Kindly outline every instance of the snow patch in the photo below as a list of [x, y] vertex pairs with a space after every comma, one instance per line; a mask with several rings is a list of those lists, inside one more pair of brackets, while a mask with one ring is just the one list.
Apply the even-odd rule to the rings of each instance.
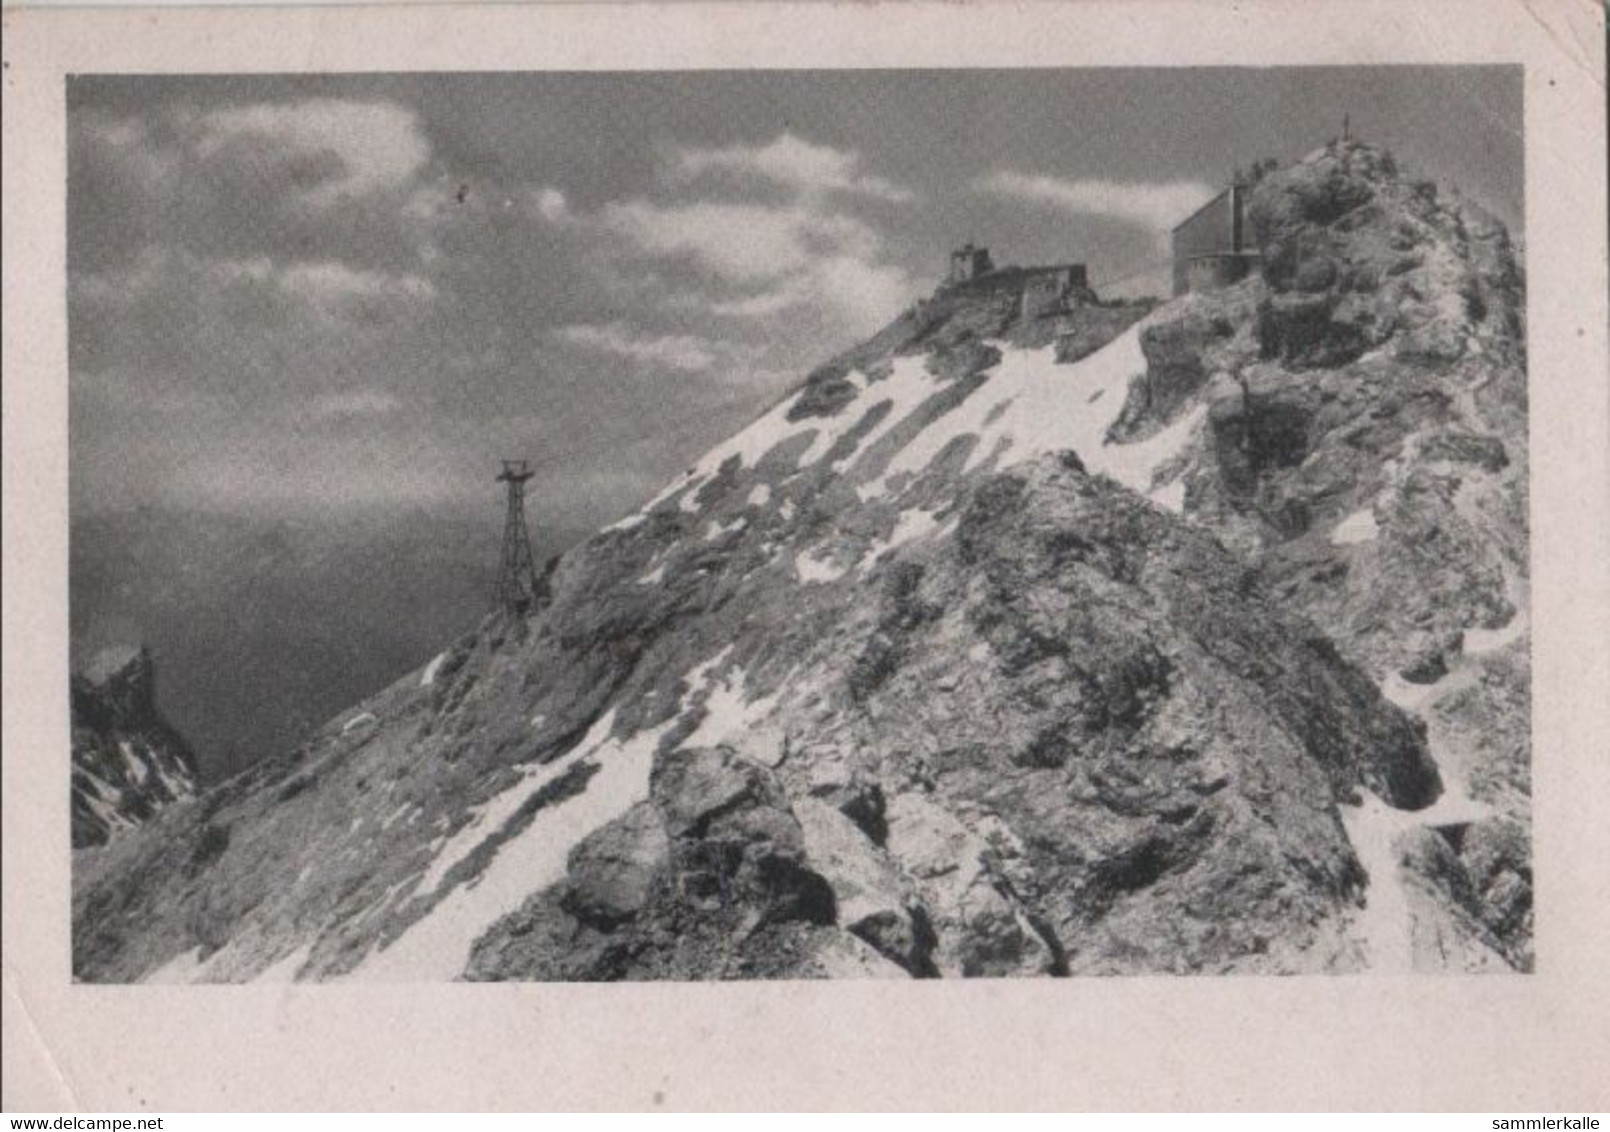
[[83, 780], [79, 784], [84, 790], [87, 797], [102, 797], [107, 792], [113, 789], [96, 775], [84, 767], [75, 768], [75, 774]]
[[746, 505], [763, 508], [769, 504], [771, 497], [771, 490], [769, 484], [761, 483], [754, 486], [746, 498]]
[[177, 799], [192, 795], [195, 789], [194, 780], [187, 772], [177, 768], [177, 773], [171, 773], [160, 757], [153, 756], [153, 763], [159, 780], [172, 798]]
[[135, 755], [128, 740], [119, 740], [118, 747], [124, 764], [127, 779], [135, 786], [143, 785], [149, 777], [150, 770], [146, 763]]
[[698, 498], [702, 489], [709, 477], [701, 477], [690, 482], [689, 488], [679, 501], [678, 507], [682, 512], [692, 514], [697, 513], [701, 508]]
[[938, 529], [937, 520], [931, 511], [918, 508], [901, 512], [888, 544], [888, 549], [893, 550], [932, 533]]
[[1177, 479], [1151, 492], [1148, 498], [1157, 505], [1176, 514], [1183, 512], [1185, 497], [1186, 486], [1183, 479]]
[[746, 674], [740, 668], [712, 686], [702, 705], [705, 713], [698, 727], [681, 742], [684, 747], [703, 747], [714, 746], [744, 735], [773, 710], [777, 699], [775, 695], [746, 702]]
[[702, 692], [709, 682], [709, 675], [733, 650], [733, 646], [729, 644], [712, 656], [687, 672], [682, 681], [688, 686], [683, 703]]
[[[780, 693], [748, 701], [747, 674], [741, 669], [725, 674], [718, 683], [710, 680], [708, 662], [688, 675], [689, 689], [679, 707], [679, 716], [696, 706], [702, 707], [703, 715], [695, 730], [682, 740], [682, 747], [730, 745], [744, 755], [771, 766], [776, 766], [783, 756], [785, 745], [782, 733], [764, 722], [775, 710]], [[730, 649], [718, 655], [723, 658]]]
[[1399, 674], [1393, 671], [1381, 683], [1381, 693], [1390, 702], [1406, 711], [1417, 712], [1424, 706], [1436, 689], [1436, 684], [1417, 684], [1406, 680]]
[[384, 831], [405, 815], [417, 809], [413, 802], [405, 802], [383, 819], [379, 828]]
[[807, 583], [828, 583], [841, 578], [847, 571], [848, 567], [839, 565], [828, 558], [819, 557], [819, 551], [806, 554], [796, 554], [794, 561], [794, 570], [800, 581]]
[[1522, 611], [1517, 611], [1504, 626], [1494, 629], [1476, 627], [1465, 630], [1463, 636], [1463, 651], [1468, 655], [1484, 654], [1499, 650], [1519, 639], [1528, 631], [1529, 619]]
[[127, 667], [139, 656], [140, 646], [128, 644], [106, 646], [99, 650], [81, 670], [81, 674], [93, 684], [103, 684]]
[[427, 688], [433, 685], [438, 673], [448, 654], [444, 651], [433, 658], [429, 663], [422, 674], [420, 682], [420, 688]]
[[713, 520], [709, 523], [703, 541], [712, 541], [730, 534], [742, 531], [747, 525], [747, 519], [739, 515], [729, 523], [724, 524], [717, 520]]
[[912, 542], [931, 536], [940, 530], [939, 524], [931, 511], [919, 507], [900, 512], [895, 527], [887, 541], [878, 543], [871, 547], [860, 568], [860, 573], [866, 573], [883, 557]]
[[1379, 534], [1379, 528], [1372, 509], [1365, 508], [1350, 514], [1333, 528], [1330, 538], [1332, 545], [1353, 545], [1376, 540]]
[[81, 795], [91, 811], [108, 830], [132, 829], [139, 824], [116, 807], [122, 803], [124, 795], [121, 789], [112, 785], [89, 770], [79, 767], [74, 770], [75, 781], [82, 787]]
[[85, 794], [85, 800], [90, 809], [104, 826], [111, 830], [134, 828], [137, 823], [119, 811], [111, 804], [96, 796]]
[[665, 565], [663, 563], [636, 579], [635, 585], [650, 586], [659, 584], [663, 580], [665, 573]]
[[341, 731], [344, 735], [362, 726], [379, 723], [376, 717], [373, 713], [363, 712], [348, 720], [342, 727]]

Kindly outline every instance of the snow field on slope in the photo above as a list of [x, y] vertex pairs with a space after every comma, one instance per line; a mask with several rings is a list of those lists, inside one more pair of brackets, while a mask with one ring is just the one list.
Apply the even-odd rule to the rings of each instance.
[[427, 688], [433, 685], [438, 673], [448, 654], [444, 651], [436, 655], [429, 663], [421, 675], [420, 688]]
[[228, 946], [215, 952], [205, 960], [201, 959], [202, 948], [198, 946], [177, 955], [159, 967], [145, 974], [138, 982], [154, 985], [184, 985], [229, 982], [246, 982], [260, 984], [283, 984], [295, 981], [296, 975], [312, 954], [312, 942], [302, 945], [272, 963], [250, 978], [242, 980], [230, 974], [229, 965], [236, 952]]
[[1443, 769], [1445, 791], [1432, 806], [1420, 811], [1399, 810], [1367, 792], [1359, 805], [1338, 807], [1349, 841], [1369, 877], [1365, 905], [1354, 921], [1355, 929], [1365, 942], [1371, 973], [1404, 974], [1412, 972], [1411, 915], [1400, 867], [1402, 836], [1414, 828], [1446, 826], [1477, 821], [1492, 815], [1491, 808], [1470, 798], [1462, 782]]
[[[1412, 916], [1401, 865], [1401, 838], [1411, 830], [1476, 822], [1494, 815], [1494, 808], [1472, 797], [1466, 776], [1467, 768], [1458, 762], [1457, 753], [1439, 749], [1436, 730], [1431, 728], [1429, 750], [1443, 785], [1443, 792], [1431, 806], [1413, 811], [1395, 808], [1369, 792], [1363, 795], [1360, 805], [1338, 807], [1345, 831], [1369, 878], [1365, 906], [1355, 919], [1354, 930], [1363, 940], [1371, 973], [1407, 974], [1414, 968]], [[1434, 703], [1468, 686], [1476, 677], [1477, 670], [1461, 655], [1439, 680], [1426, 684], [1411, 683], [1394, 671], [1379, 682], [1383, 697], [1401, 709], [1429, 721]], [[1512, 621], [1525, 624], [1525, 617], [1518, 611]], [[1464, 653], [1480, 652], [1467, 646]]]
[[820, 422], [813, 418], [801, 423], [791, 422], [787, 417], [803, 390], [789, 396], [737, 434], [706, 452], [689, 471], [675, 478], [638, 510], [603, 528], [604, 532], [627, 531], [643, 523], [647, 516], [673, 497], [682, 493], [678, 508], [687, 513], [695, 513], [700, 509], [697, 499], [700, 489], [713, 478], [728, 459], [737, 456], [744, 467], [752, 467], [777, 444], [797, 434], [819, 431]]
[[[996, 453], [1003, 469], [1051, 451], [1074, 449], [1090, 472], [1106, 475], [1173, 511], [1181, 510], [1184, 489], [1171, 486], [1152, 491], [1156, 470], [1181, 450], [1206, 411], [1200, 406], [1147, 440], [1124, 444], [1106, 444], [1105, 434], [1122, 409], [1130, 382], [1148, 368], [1138, 337], [1151, 318], [1139, 322], [1090, 355], [1069, 365], [1056, 362], [1054, 345], [1029, 351], [993, 341], [1003, 356], [981, 388], [920, 432], [895, 455], [877, 478], [857, 489], [865, 502], [883, 495], [892, 477], [923, 472], [948, 443], [970, 433], [978, 438], [965, 467], [970, 471]], [[742, 467], [753, 468], [771, 449], [792, 438], [809, 434], [812, 441], [796, 461], [797, 469], [816, 464], [871, 411], [887, 401], [889, 409], [832, 468], [843, 474], [947, 384], [927, 370], [927, 354], [894, 357], [888, 377], [872, 383], [858, 370], [846, 375], [857, 396], [830, 418], [787, 419], [804, 390], [786, 398], [733, 437], [709, 450], [690, 471], [674, 480], [636, 512], [604, 529], [622, 531], [640, 524], [647, 514], [680, 493], [679, 508], [691, 514], [701, 510], [696, 495], [735, 456]], [[769, 499], [769, 491], [748, 501], [762, 507]]]
[[926, 355], [906, 355], [893, 359], [890, 375], [874, 385], [864, 387], [865, 391], [826, 422], [826, 426], [799, 460], [802, 468], [823, 458], [840, 437], [880, 404], [888, 401], [891, 407], [882, 417], [856, 444], [854, 450], [834, 463], [833, 471], [841, 473], [854, 464], [860, 454], [869, 450], [887, 433], [903, 421], [926, 400], [942, 387], [939, 381], [926, 370]]
[[[1157, 469], [1181, 451], [1205, 412], [1200, 406], [1145, 441], [1109, 445], [1104, 437], [1121, 410], [1131, 381], [1147, 369], [1139, 343], [1142, 321], [1087, 357], [1071, 364], [1056, 363], [1054, 345], [1035, 350], [1015, 349], [997, 341], [1003, 355], [989, 380], [968, 399], [932, 423], [892, 457], [879, 476], [857, 489], [865, 502], [880, 497], [897, 475], [920, 475], [949, 443], [962, 436], [977, 436], [963, 469], [968, 472], [995, 455], [1002, 470], [1051, 451], [1073, 449], [1091, 474], [1105, 474], [1134, 491], [1148, 493]], [[1153, 494], [1154, 501], [1178, 511], [1184, 493], [1160, 491]]]
[[454, 865], [498, 833], [532, 794], [584, 759], [600, 767], [581, 792], [540, 809], [523, 831], [499, 845], [481, 874], [453, 888], [426, 915], [385, 948], [371, 952], [347, 978], [364, 982], [449, 981], [461, 975], [475, 941], [501, 917], [515, 910], [529, 896], [563, 879], [570, 850], [587, 836], [648, 797], [653, 755], [660, 741], [693, 702], [708, 692], [705, 720], [686, 743], [717, 743], [752, 723], [769, 705], [743, 703], [743, 672], [730, 675], [719, 689], [710, 687], [710, 673], [731, 652], [731, 645], [687, 673], [688, 690], [677, 713], [660, 725], [621, 739], [611, 737], [615, 709], [605, 712], [571, 753], [545, 766], [525, 770], [520, 782], [488, 800], [474, 820], [444, 845], [420, 883], [420, 892], [436, 891]]
[[611, 709], [598, 719], [572, 751], [551, 763], [531, 765], [521, 768], [521, 776], [515, 784], [494, 795], [474, 811], [471, 820], [448, 839], [420, 881], [421, 890], [428, 894], [437, 890], [453, 868], [468, 857], [489, 837], [497, 833], [532, 795], [567, 771], [590, 752], [603, 746], [613, 724], [614, 713]]
[[[646, 797], [653, 752], [668, 725], [641, 732], [622, 742], [607, 738], [551, 765], [557, 774], [583, 758], [595, 760], [599, 767], [582, 792], [538, 811], [524, 831], [497, 846], [491, 860], [476, 878], [458, 885], [390, 945], [368, 955], [348, 977], [355, 982], [452, 981], [463, 972], [475, 941], [502, 916], [517, 909], [526, 897], [562, 879], [570, 849], [589, 834]], [[518, 794], [516, 800], [505, 804], [499, 795], [499, 813], [507, 811], [506, 821], [541, 783], [534, 780], [527, 788], [505, 792]], [[482, 822], [488, 838], [503, 827]], [[450, 842], [442, 853], [468, 853]]]
[[681, 742], [683, 747], [708, 747], [722, 742], [730, 737], [747, 733], [769, 714], [777, 702], [777, 694], [746, 702], [746, 673], [740, 669], [711, 684], [703, 704], [705, 714], [698, 727]]

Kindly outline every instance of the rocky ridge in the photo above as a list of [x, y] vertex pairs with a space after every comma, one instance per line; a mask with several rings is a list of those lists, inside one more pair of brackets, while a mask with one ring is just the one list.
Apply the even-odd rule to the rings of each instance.
[[72, 760], [71, 831], [74, 848], [104, 843], [115, 833], [141, 825], [166, 806], [193, 797], [198, 789], [194, 756], [185, 740], [168, 724], [156, 706], [155, 667], [149, 652], [142, 647], [105, 650], [71, 680]]
[[1375, 967], [1511, 969], [1529, 964], [1524, 379], [1520, 275], [1502, 228], [1401, 178], [1380, 150], [1338, 143], [1260, 184], [1252, 202], [1265, 270], [1239, 286], [1162, 305], [1104, 304], [1085, 294], [1027, 318], [1009, 288], [946, 288], [834, 362], [643, 507], [550, 565], [546, 602], [527, 619], [493, 615], [416, 673], [333, 721], [310, 743], [75, 859], [74, 969], [81, 979], [570, 979], [1341, 971]]

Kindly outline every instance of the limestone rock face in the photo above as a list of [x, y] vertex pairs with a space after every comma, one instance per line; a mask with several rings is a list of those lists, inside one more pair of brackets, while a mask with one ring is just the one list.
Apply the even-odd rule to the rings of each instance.
[[1105, 304], [1083, 294], [1041, 309], [1003, 285], [946, 288], [803, 380], [798, 390], [642, 506], [555, 562], [528, 617], [490, 616], [418, 672], [332, 720], [314, 740], [75, 860], [74, 964], [79, 979], [646, 979], [924, 977], [1527, 968], [1531, 940], [1525, 396], [1520, 274], [1503, 230], [1467, 206], [1404, 181], [1381, 152], [1348, 142], [1262, 181], [1252, 203], [1264, 270], [1232, 287], [1163, 304]]

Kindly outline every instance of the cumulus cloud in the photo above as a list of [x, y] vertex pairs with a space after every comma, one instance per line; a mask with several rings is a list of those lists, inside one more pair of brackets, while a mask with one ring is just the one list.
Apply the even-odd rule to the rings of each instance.
[[885, 238], [873, 224], [847, 210], [857, 197], [897, 201], [913, 199], [908, 191], [866, 171], [858, 154], [817, 145], [786, 132], [767, 144], [671, 150], [654, 193], [606, 203], [593, 212], [577, 212], [559, 189], [547, 185], [525, 192], [525, 214], [551, 227], [594, 239], [602, 250], [599, 272], [612, 278], [642, 279], [643, 269], [622, 270], [619, 263], [652, 263], [682, 270], [681, 281], [661, 305], [687, 313], [700, 310], [722, 319], [762, 319], [809, 307], [840, 330], [858, 333], [881, 326], [919, 291], [905, 270], [890, 262]]
[[257, 104], [213, 110], [197, 119], [196, 151], [203, 159], [226, 153], [234, 146], [259, 142], [272, 146], [277, 160], [300, 168], [306, 181], [299, 194], [309, 205], [324, 206], [386, 190], [407, 188], [429, 161], [431, 151], [415, 111], [392, 102], [318, 98], [294, 102]]
[[282, 405], [331, 417], [373, 415], [379, 403], [332, 403], [329, 414], [318, 413], [316, 398], [336, 388], [427, 381], [424, 363], [442, 342], [438, 297], [431, 283], [418, 275], [360, 268], [338, 261], [297, 261], [282, 265], [267, 257], [204, 257], [187, 251], [149, 248], [129, 264], [72, 276], [69, 297], [73, 333], [69, 345], [75, 393], [103, 390], [95, 375], [121, 372], [136, 378], [151, 412], [180, 408], [200, 414], [209, 405], [236, 412]]
[[671, 305], [683, 310], [700, 309], [718, 318], [740, 320], [763, 320], [797, 308], [814, 307], [828, 312], [839, 327], [857, 334], [869, 333], [884, 326], [900, 308], [908, 304], [921, 287], [903, 268], [850, 255], [829, 255], [812, 261], [768, 290], [718, 298], [702, 295], [688, 296]]
[[918, 287], [903, 268], [887, 264], [881, 264], [850, 256], [834, 256], [815, 263], [811, 276], [815, 291], [836, 310], [845, 324], [858, 332], [870, 332], [887, 323], [914, 295]]
[[415, 273], [394, 273], [357, 268], [338, 261], [293, 263], [277, 272], [276, 282], [286, 290], [318, 305], [325, 306], [357, 301], [384, 299], [427, 300], [436, 297], [435, 287], [429, 280]]
[[672, 155], [672, 177], [683, 180], [693, 180], [716, 172], [770, 182], [806, 196], [836, 192], [853, 194], [894, 202], [909, 202], [915, 198], [910, 191], [886, 179], [866, 172], [860, 154], [811, 143], [788, 132], [763, 145], [736, 145], [718, 148], [681, 148]]
[[854, 254], [864, 258], [878, 254], [880, 240], [867, 224], [849, 216], [821, 211], [797, 205], [779, 206], [714, 200], [664, 206], [643, 199], [607, 205], [601, 215], [602, 225], [649, 255], [685, 257], [726, 280], [749, 282], [774, 280], [800, 270], [821, 256]]
[[[713, 315], [725, 318], [749, 319], [771, 317], [806, 300], [808, 296], [800, 287], [780, 287], [776, 289], [725, 299], [712, 300], [704, 296], [691, 296]], [[689, 310], [694, 304], [689, 301], [675, 304]]]
[[[701, 201], [665, 204], [639, 198], [610, 204], [585, 220], [565, 209], [565, 223], [585, 224], [591, 234], [613, 241], [617, 254], [630, 258], [679, 260], [723, 288], [706, 300], [708, 313], [724, 318], [761, 319], [806, 305], [816, 308], [845, 330], [860, 333], [885, 324], [920, 288], [903, 268], [884, 261], [884, 241], [873, 227], [855, 217], [795, 203], [780, 205], [727, 201]], [[670, 304], [682, 310], [693, 309], [686, 292]]]
[[1075, 214], [1106, 217], [1145, 228], [1155, 233], [1166, 233], [1212, 196], [1216, 190], [1205, 182], [1191, 181], [1150, 182], [1122, 182], [1099, 179], [1065, 180], [1047, 176], [1002, 170], [981, 180], [976, 185], [981, 191]]
[[707, 371], [718, 362], [718, 345], [696, 336], [676, 334], [654, 335], [643, 333], [620, 320], [604, 324], [573, 324], [556, 329], [553, 334], [559, 341], [591, 351], [615, 355], [648, 365], [692, 373]]
[[436, 258], [450, 200], [451, 172], [435, 156], [417, 112], [384, 99], [305, 98], [198, 108], [190, 100], [119, 111], [93, 107], [74, 112], [70, 134], [73, 191], [69, 193], [69, 271], [95, 270], [132, 261], [149, 245], [215, 259], [317, 257], [390, 270], [420, 270]]
[[158, 139], [149, 123], [137, 116], [120, 116], [103, 112], [89, 111], [81, 114], [74, 123], [73, 139], [117, 163], [119, 174], [134, 186], [147, 193], [159, 191], [177, 171], [182, 155], [177, 148]]
[[435, 284], [419, 274], [359, 268], [336, 260], [302, 261], [280, 264], [266, 256], [209, 258], [153, 246], [145, 249], [131, 264], [110, 270], [76, 274], [71, 281], [75, 298], [102, 306], [137, 306], [153, 292], [208, 288], [219, 294], [238, 287], [257, 287], [275, 291], [330, 314], [347, 304], [380, 301], [424, 302], [436, 298]]
[[566, 196], [559, 190], [552, 187], [543, 187], [529, 193], [529, 203], [539, 217], [553, 224], [565, 224], [574, 220]]

